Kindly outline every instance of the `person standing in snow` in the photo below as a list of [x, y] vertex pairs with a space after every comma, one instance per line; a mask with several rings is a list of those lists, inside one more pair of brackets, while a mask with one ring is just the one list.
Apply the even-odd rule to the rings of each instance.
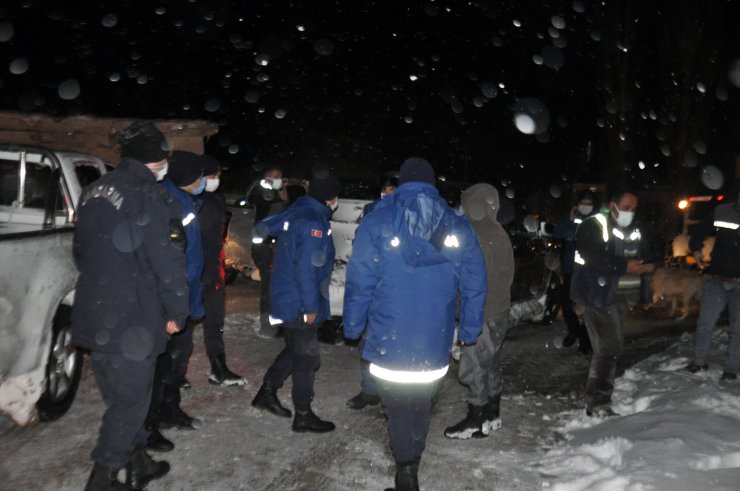
[[655, 264], [643, 262], [643, 258], [648, 259], [639, 228], [632, 224], [638, 204], [638, 196], [632, 191], [620, 190], [612, 194], [608, 209], [602, 210], [584, 220], [578, 227], [576, 235], [576, 248], [571, 288], [571, 299], [582, 309], [593, 351], [586, 387], [586, 414], [602, 417], [614, 415], [611, 403], [617, 361], [622, 351], [624, 339], [623, 325], [626, 314], [626, 298], [640, 288], [640, 275], [654, 271]]
[[451, 209], [435, 188], [435, 175], [432, 166], [423, 158], [411, 157], [404, 162], [399, 173], [399, 187], [391, 196], [381, 201], [372, 213], [362, 220], [357, 230], [348, 266], [343, 312], [345, 337], [357, 340], [367, 328], [362, 358], [370, 362], [369, 370], [374, 379], [387, 416], [390, 445], [396, 463], [395, 490], [418, 490], [418, 469], [430, 424], [432, 399], [448, 368], [454, 330], [458, 292], [461, 298], [459, 336], [463, 343], [474, 345], [481, 331], [486, 290], [485, 263], [474, 231], [468, 220]]
[[[377, 392], [373, 377], [369, 374], [369, 362], [361, 358], [361, 391], [346, 402], [346, 406], [351, 409], [358, 410], [362, 409], [370, 405], [376, 405], [380, 403], [380, 399]], [[375, 207], [392, 194], [398, 186], [398, 179], [394, 175], [383, 179], [381, 183], [381, 190], [379, 198], [367, 204], [363, 208], [362, 217], [369, 215]], [[359, 345], [359, 352], [363, 352], [365, 338], [363, 337]]]
[[559, 297], [564, 320], [569, 332], [563, 340], [563, 347], [571, 347], [577, 339], [579, 343], [579, 351], [585, 354], [590, 354], [592, 349], [586, 328], [574, 310], [570, 290], [574, 264], [576, 246], [575, 245], [576, 232], [579, 224], [594, 213], [595, 194], [589, 190], [583, 190], [577, 196], [577, 203], [568, 214], [555, 225], [552, 236], [562, 242], [561, 265], [562, 284]]
[[320, 420], [313, 412], [311, 406], [315, 374], [320, 365], [318, 329], [330, 314], [328, 289], [335, 258], [335, 252], [329, 220], [336, 207], [341, 185], [335, 177], [327, 173], [321, 173], [310, 181], [307, 196], [303, 196], [281, 213], [269, 217], [258, 224], [256, 232], [263, 237], [269, 236], [276, 237], [276, 250], [272, 273], [270, 322], [283, 324], [285, 347], [276, 358], [265, 374], [262, 385], [252, 402], [253, 406], [289, 419], [292, 413], [280, 403], [276, 393], [288, 377], [292, 377], [292, 396], [295, 412], [292, 428], [294, 432], [310, 432], [321, 433], [333, 431], [336, 427], [332, 422]]
[[462, 210], [471, 222], [480, 243], [486, 267], [488, 288], [485, 302], [483, 330], [474, 345], [462, 344], [458, 375], [459, 381], [468, 388], [466, 398], [468, 406], [467, 416], [460, 422], [445, 429], [444, 434], [450, 438], [465, 439], [488, 436], [492, 430], [500, 428], [501, 424], [499, 407], [503, 385], [501, 365], [501, 353], [509, 325], [510, 291], [513, 281], [515, 266], [513, 249], [509, 236], [496, 218], [499, 208], [499, 195], [496, 189], [488, 184], [476, 184], [463, 192], [461, 198]]
[[[699, 318], [697, 324], [694, 342], [694, 359], [685, 369], [692, 373], [707, 369], [713, 331], [723, 310], [728, 306], [729, 320], [729, 334], [730, 338], [725, 365], [721, 380], [726, 381], [735, 381], [740, 367], [740, 180], [737, 180], [731, 196], [733, 200], [718, 206], [697, 225], [692, 232], [689, 244], [693, 257], [699, 265], [705, 268], [707, 274], [702, 293]], [[702, 256], [703, 241], [710, 235], [716, 236], [709, 265], [705, 263]]]
[[[106, 407], [96, 446], [92, 453], [93, 466], [85, 491], [141, 489], [150, 481], [166, 474], [171, 469], [167, 462], [155, 462], [144, 449], [150, 434], [145, 427], [157, 357], [164, 352], [169, 336], [184, 328], [188, 316], [186, 262], [184, 251], [184, 237], [177, 204], [165, 189], [156, 183], [167, 173], [168, 146], [165, 137], [152, 123], [137, 121], [118, 133], [122, 159], [114, 171], [107, 174], [85, 188], [81, 195], [74, 234], [74, 259], [80, 271], [72, 315], [72, 344], [91, 350], [92, 370]], [[126, 485], [117, 480], [118, 470], [126, 467]]]
[[199, 156], [189, 152], [177, 151], [172, 154], [169, 171], [163, 185], [180, 205], [180, 218], [185, 234], [186, 265], [188, 282], [189, 317], [185, 328], [173, 336], [168, 343], [166, 352], [158, 358], [152, 397], [152, 401], [147, 423], [152, 433], [146, 448], [156, 451], [171, 451], [175, 446], [159, 432], [158, 428], [198, 429], [200, 421], [184, 412], [180, 406], [181, 399], [180, 390], [186, 375], [189, 358], [193, 349], [193, 332], [195, 324], [205, 315], [202, 298], [202, 287], [200, 281], [203, 270], [203, 246], [199, 222], [197, 217], [200, 200], [197, 196], [203, 192], [205, 184]]
[[[255, 216], [254, 225], [255, 229], [260, 222], [269, 216], [279, 213], [286, 207], [288, 200], [287, 188], [284, 186], [283, 171], [278, 165], [268, 165], [264, 170], [263, 177], [253, 188], [248, 198], [249, 202], [255, 209]], [[278, 333], [278, 326], [269, 323], [270, 307], [270, 286], [275, 246], [273, 237], [262, 237], [255, 234], [252, 240], [251, 249], [251, 257], [258, 269], [260, 276], [260, 321], [259, 334], [263, 337], [275, 337]]]
[[206, 182], [204, 191], [201, 196], [202, 204], [198, 214], [203, 244], [204, 266], [201, 282], [203, 289], [203, 304], [206, 314], [203, 324], [203, 333], [204, 343], [211, 367], [211, 373], [208, 378], [208, 382], [213, 385], [240, 386], [248, 384], [246, 379], [232, 372], [227, 366], [223, 336], [223, 330], [225, 319], [225, 284], [224, 251], [226, 209], [224, 195], [219, 189], [221, 171], [218, 161], [209, 155], [200, 156], [201, 165]]

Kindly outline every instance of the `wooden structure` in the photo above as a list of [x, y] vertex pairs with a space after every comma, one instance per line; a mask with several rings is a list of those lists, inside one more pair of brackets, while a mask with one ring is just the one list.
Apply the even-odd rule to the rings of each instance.
[[[116, 133], [137, 119], [103, 118], [91, 116], [75, 116], [64, 118], [55, 118], [43, 114], [12, 112], [0, 112], [0, 143], [22, 144], [35, 145], [52, 149], [72, 151], [99, 156], [114, 166], [120, 159], [120, 150], [116, 141]], [[203, 154], [205, 139], [216, 134], [218, 130], [218, 124], [202, 120], [152, 120], [166, 137], [172, 149], [188, 151], [199, 154]]]

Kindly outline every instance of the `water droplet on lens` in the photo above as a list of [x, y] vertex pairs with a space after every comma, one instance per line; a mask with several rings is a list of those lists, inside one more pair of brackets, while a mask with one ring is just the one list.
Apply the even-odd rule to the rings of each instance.
[[110, 340], [111, 336], [110, 331], [106, 330], [98, 330], [95, 336], [95, 341], [99, 346], [103, 346], [107, 344]]
[[326, 38], [323, 38], [316, 40], [313, 46], [315, 52], [320, 55], [325, 56], [331, 55], [334, 50], [334, 45], [332, 41]]
[[603, 286], [602, 287], [606, 285], [606, 279], [604, 277], [600, 277], [599, 276], [598, 281], [599, 286]]
[[255, 90], [251, 90], [247, 91], [244, 97], [245, 100], [250, 103], [255, 103], [259, 100], [260, 96], [259, 92]]
[[723, 173], [720, 169], [714, 166], [710, 165], [703, 168], [701, 174], [701, 180], [704, 185], [708, 188], [714, 190], [720, 189], [724, 183]]
[[101, 22], [101, 23], [104, 27], [111, 28], [116, 26], [118, 21], [117, 17], [114, 13], [109, 13], [102, 17]]
[[26, 58], [17, 58], [11, 62], [9, 66], [9, 70], [12, 74], [16, 75], [20, 75], [25, 73], [29, 68], [28, 62]]
[[80, 86], [78, 81], [74, 79], [68, 79], [60, 84], [58, 88], [58, 94], [61, 99], [66, 100], [72, 100], [78, 97], [81, 91]]
[[6, 42], [10, 40], [14, 35], [14, 29], [12, 24], [8, 22], [0, 22], [0, 42]]

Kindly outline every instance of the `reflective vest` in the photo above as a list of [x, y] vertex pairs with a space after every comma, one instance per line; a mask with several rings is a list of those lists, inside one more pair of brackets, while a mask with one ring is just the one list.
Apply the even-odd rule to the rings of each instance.
[[[608, 210], [602, 210], [586, 219], [595, 219], [599, 224], [602, 232], [602, 236], [605, 246], [613, 237], [614, 243], [614, 251], [615, 255], [624, 257], [628, 259], [635, 259], [639, 258], [641, 233], [638, 227], [634, 227], [622, 229], [613, 226], [610, 233], [609, 229]], [[626, 274], [619, 277], [618, 289], [622, 290], [627, 289], [639, 288], [640, 284], [640, 274]], [[585, 259], [580, 255], [578, 250], [576, 249], [574, 262], [581, 265], [586, 265]]]

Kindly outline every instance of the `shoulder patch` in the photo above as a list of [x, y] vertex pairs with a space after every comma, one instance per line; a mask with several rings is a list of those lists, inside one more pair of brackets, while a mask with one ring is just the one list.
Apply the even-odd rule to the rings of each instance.
[[317, 229], [311, 229], [311, 236], [314, 237], [321, 238], [323, 237], [323, 233], [321, 230]]

